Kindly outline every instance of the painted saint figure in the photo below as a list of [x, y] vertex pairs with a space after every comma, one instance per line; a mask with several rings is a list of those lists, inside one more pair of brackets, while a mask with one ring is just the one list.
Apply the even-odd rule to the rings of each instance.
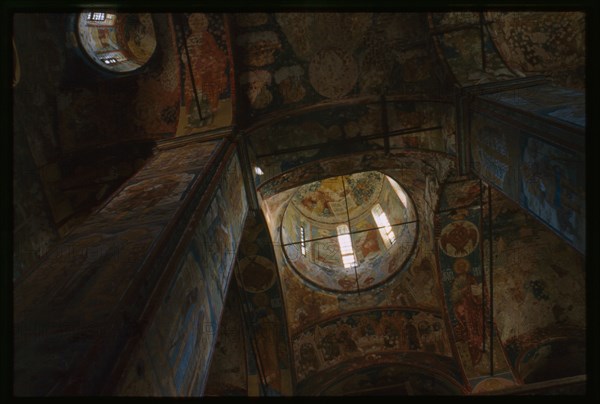
[[473, 366], [479, 363], [482, 357], [482, 347], [484, 336], [484, 329], [482, 319], [482, 295], [481, 285], [477, 280], [470, 272], [470, 262], [463, 258], [459, 258], [454, 263], [453, 268], [455, 275], [451, 290], [451, 299], [454, 309], [454, 314], [458, 323], [455, 327], [455, 332], [458, 340], [466, 341]]
[[[221, 50], [212, 34], [208, 31], [209, 23], [207, 16], [201, 13], [192, 13], [188, 19], [188, 24], [191, 32], [187, 40], [188, 47], [190, 48], [190, 60], [193, 72], [195, 72], [195, 76], [196, 85], [200, 87], [202, 95], [205, 95], [213, 115], [217, 110], [221, 93], [227, 89], [227, 76], [226, 72], [227, 64], [227, 55]], [[192, 86], [186, 84], [185, 91], [186, 103], [191, 109], [195, 105], [193, 99], [194, 95]]]

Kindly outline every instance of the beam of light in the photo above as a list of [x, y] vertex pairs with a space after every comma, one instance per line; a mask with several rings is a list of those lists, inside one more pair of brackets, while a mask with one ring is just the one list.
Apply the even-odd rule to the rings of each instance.
[[376, 204], [371, 210], [372, 215], [376, 222], [381, 236], [387, 248], [390, 248], [392, 244], [394, 244], [396, 237], [389, 222], [387, 217], [380, 204]]
[[345, 268], [350, 268], [356, 265], [356, 261], [354, 257], [354, 252], [352, 246], [351, 237], [349, 233], [349, 227], [345, 224], [337, 226], [338, 240], [342, 257], [342, 260]]

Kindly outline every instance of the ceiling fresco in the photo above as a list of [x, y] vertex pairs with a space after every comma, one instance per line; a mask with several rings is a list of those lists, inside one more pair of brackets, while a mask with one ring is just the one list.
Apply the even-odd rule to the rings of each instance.
[[323, 223], [339, 223], [351, 221], [361, 216], [374, 205], [379, 198], [385, 178], [380, 172], [363, 172], [344, 177], [333, 177], [306, 185], [297, 190], [291, 202], [292, 206], [303, 216], [312, 222]]
[[553, 338], [582, 337], [586, 326], [585, 292], [586, 276], [584, 270], [583, 256], [543, 225], [519, 209], [514, 203], [502, 198], [498, 191], [492, 191], [492, 215], [494, 222], [494, 287], [505, 292], [495, 295], [494, 318], [498, 328], [499, 335], [504, 344], [509, 360], [514, 363], [521, 353]]
[[[569, 246], [550, 230], [527, 214], [513, 202], [478, 180], [447, 182], [441, 195], [440, 216], [439, 256], [449, 315], [454, 328], [453, 338], [460, 357], [462, 366], [474, 393], [524, 382], [531, 373], [529, 382], [546, 380], [580, 374], [585, 343], [582, 339], [586, 324], [583, 292], [585, 281], [582, 257], [574, 248]], [[472, 324], [464, 328], [467, 323], [481, 323], [482, 318], [490, 319], [492, 315], [495, 326], [493, 342], [488, 326]], [[499, 383], [487, 375], [491, 366], [492, 342], [494, 373], [502, 378]], [[490, 215], [493, 225], [493, 241], [491, 252], [488, 226]], [[561, 361], [572, 364], [564, 367], [555, 365]], [[461, 289], [460, 285], [470, 285], [471, 290]], [[493, 275], [489, 270], [493, 259]], [[484, 347], [482, 355], [477, 347]], [[477, 228], [480, 221], [483, 227]]]
[[354, 172], [377, 170], [395, 169], [412, 170], [418, 167], [422, 169], [425, 174], [435, 176], [437, 183], [441, 182], [454, 168], [454, 159], [444, 154], [424, 151], [404, 149], [385, 154], [381, 151], [374, 151], [362, 153], [356, 153], [340, 157], [323, 159], [310, 164], [305, 164], [276, 176], [256, 188], [261, 198], [265, 199], [285, 190], [333, 175], [343, 175]]
[[409, 351], [426, 352], [444, 356], [452, 356], [444, 324], [442, 319], [430, 313], [404, 310], [376, 310], [364, 313], [356, 313], [340, 318], [335, 318], [312, 327], [295, 336], [293, 340], [293, 350], [297, 365], [297, 377], [299, 382], [311, 374], [333, 366], [349, 359], [374, 353], [394, 351]]
[[[435, 311], [442, 305], [442, 295], [437, 282], [431, 282], [438, 270], [437, 257], [427, 255], [427, 246], [434, 242], [433, 231], [424, 223], [434, 223], [432, 216], [439, 190], [440, 182], [418, 170], [413, 173], [407, 168], [396, 172], [403, 178], [402, 185], [411, 196], [421, 220], [417, 251], [407, 270], [389, 280], [385, 285], [364, 291], [352, 299], [325, 291], [320, 291], [297, 275], [277, 251], [280, 274], [286, 300], [286, 308], [292, 340], [306, 338], [308, 330], [331, 321], [342, 313], [369, 306], [383, 308], [388, 305], [410, 307], [430, 307]], [[473, 357], [468, 344], [457, 343], [458, 355], [465, 358], [465, 371], [471, 376], [470, 383], [474, 392], [484, 392], [504, 388], [518, 382], [519, 374], [512, 374], [518, 355], [546, 338], [558, 338], [558, 336], [579, 335], [570, 310], [575, 310], [575, 304], [557, 306], [553, 313], [555, 319], [561, 319], [558, 325], [552, 325], [549, 317], [538, 316], [538, 320], [546, 323], [518, 338], [507, 336], [504, 326], [514, 314], [508, 314], [495, 302], [495, 320], [497, 324], [497, 337], [494, 341], [494, 365], [498, 380], [485, 376], [491, 364], [485, 354], [476, 366], [472, 365]], [[456, 260], [478, 253], [481, 248], [487, 251], [487, 242], [480, 246], [482, 236], [477, 223], [460, 214], [459, 208], [449, 223], [441, 228], [436, 243], [449, 258]], [[440, 200], [439, 209], [477, 207], [483, 200], [478, 181], [456, 181], [446, 184]], [[286, 205], [294, 196], [295, 191], [291, 189], [264, 200], [268, 208], [271, 224], [283, 219]], [[318, 363], [318, 350], [327, 350], [327, 341], [314, 345], [316, 354], [312, 355], [305, 345], [303, 353], [301, 342], [295, 349], [297, 360], [303, 355], [308, 370], [318, 364], [326, 367], [327, 360]], [[546, 281], [535, 283], [527, 281], [523, 284], [525, 297], [527, 289], [539, 294], [543, 302], [547, 286]], [[515, 207], [507, 212], [503, 204], [512, 204], [494, 192], [493, 207], [506, 212], [506, 218], [520, 211]], [[506, 252], [511, 251], [504, 259], [517, 263], [523, 256], [512, 249], [506, 251], [505, 242], [496, 238], [493, 249], [501, 248]], [[352, 342], [343, 343], [345, 336], [335, 336], [338, 345], [350, 347], [340, 348], [339, 355], [341, 360], [354, 352]], [[494, 235], [504, 234], [504, 221], [497, 218], [494, 222]], [[559, 261], [569, 256], [558, 247], [552, 254], [546, 248], [541, 255], [562, 256]], [[494, 274], [495, 288], [502, 288], [497, 282], [506, 282], [501, 274], [503, 269], [496, 267], [499, 272]], [[560, 244], [557, 238], [547, 230], [538, 229], [531, 234], [545, 235]], [[535, 324], [529, 316], [525, 318], [522, 314], [514, 318], [521, 318], [529, 324]], [[569, 264], [575, 269], [582, 265], [578, 258]], [[570, 294], [573, 287], [567, 287], [564, 292]], [[325, 370], [321, 367], [317, 373]], [[387, 176], [393, 171], [386, 171]], [[451, 342], [455, 337], [448, 337]]]
[[304, 13], [286, 12], [272, 14], [262, 13], [236, 14], [234, 20], [236, 36], [235, 46], [240, 55], [237, 69], [240, 73], [244, 102], [251, 116], [326, 100], [334, 100], [365, 95], [404, 92], [435, 94], [440, 92], [443, 72], [436, 68], [432, 44], [428, 40], [426, 23], [423, 15], [415, 13]]
[[[341, 153], [354, 153], [375, 150], [385, 150], [387, 140], [391, 149], [430, 150], [456, 155], [456, 142], [454, 128], [455, 110], [448, 102], [402, 101], [388, 101], [384, 103], [372, 101], [364, 104], [329, 108], [304, 113], [283, 118], [252, 130], [248, 133], [250, 158], [253, 164], [261, 168], [264, 174], [253, 176], [257, 187], [272, 177], [301, 165], [335, 156]], [[391, 136], [384, 138], [385, 127]]]
[[585, 38], [585, 13], [581, 12], [484, 12], [489, 28], [489, 32], [499, 52], [508, 65], [528, 75], [541, 74], [548, 76], [557, 84], [568, 88], [585, 89], [585, 57], [586, 53]]
[[[585, 27], [589, 22], [584, 12], [295, 12], [122, 14], [124, 26], [103, 25], [78, 35], [87, 20], [78, 14], [17, 13], [13, 18], [14, 44], [19, 50], [19, 79], [13, 86], [14, 134], [14, 243], [15, 323], [17, 391], [44, 394], [88, 391], [138, 396], [269, 396], [488, 395], [536, 383], [559, 390], [567, 377], [587, 378], [587, 326], [585, 231]], [[142, 68], [118, 75], [95, 68], [83, 48], [127, 54]]]
[[449, 71], [454, 80], [464, 86], [511, 79], [524, 76], [524, 74], [511, 70], [498, 52], [485, 24], [483, 14], [476, 12], [449, 12], [447, 13], [431, 13], [428, 18], [430, 32], [433, 37], [439, 57]]
[[534, 75], [545, 75], [558, 85], [581, 90], [585, 88], [585, 14], [581, 12], [542, 12], [536, 11], [520, 12], [491, 11], [487, 12], [432, 13], [429, 19], [430, 31], [433, 35], [440, 57], [444, 60], [455, 79], [463, 85], [476, 84]]

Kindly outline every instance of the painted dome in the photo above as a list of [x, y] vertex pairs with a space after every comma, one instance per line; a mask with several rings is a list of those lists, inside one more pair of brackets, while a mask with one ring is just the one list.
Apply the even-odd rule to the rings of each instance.
[[79, 14], [77, 26], [80, 44], [85, 52], [94, 63], [106, 70], [118, 73], [125, 73], [134, 71], [140, 68], [149, 61], [156, 48], [156, 37], [151, 15], [149, 13], [143, 14], [114, 14], [103, 12], [96, 12], [88, 11]]
[[283, 247], [287, 258], [294, 270], [302, 277], [322, 289], [343, 292], [355, 292], [371, 288], [384, 282], [401, 269], [412, 253], [417, 231], [416, 213], [412, 202], [402, 187], [393, 179], [377, 171], [371, 171], [328, 178], [298, 187], [285, 211], [281, 228]]

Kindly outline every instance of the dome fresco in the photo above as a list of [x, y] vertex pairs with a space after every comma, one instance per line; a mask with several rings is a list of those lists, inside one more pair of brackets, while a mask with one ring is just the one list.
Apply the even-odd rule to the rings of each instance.
[[157, 44], [152, 16], [148, 13], [142, 14], [115, 14], [100, 12], [81, 12], [77, 24], [80, 44], [88, 56], [99, 66], [109, 71], [117, 73], [125, 73], [134, 71], [140, 68], [149, 61], [155, 50]]
[[400, 270], [411, 254], [417, 231], [416, 215], [412, 202], [400, 185], [388, 176], [376, 171], [369, 171], [343, 176], [331, 177], [298, 187], [284, 214], [281, 231], [282, 243], [287, 259], [300, 276], [322, 289], [341, 292], [355, 292], [376, 286], [384, 282]]
[[292, 199], [291, 204], [303, 215], [312, 221], [322, 223], [338, 223], [347, 222], [348, 216], [352, 220], [362, 216], [379, 198], [385, 178], [384, 174], [374, 171], [369, 171], [348, 176], [323, 179], [299, 188]]

